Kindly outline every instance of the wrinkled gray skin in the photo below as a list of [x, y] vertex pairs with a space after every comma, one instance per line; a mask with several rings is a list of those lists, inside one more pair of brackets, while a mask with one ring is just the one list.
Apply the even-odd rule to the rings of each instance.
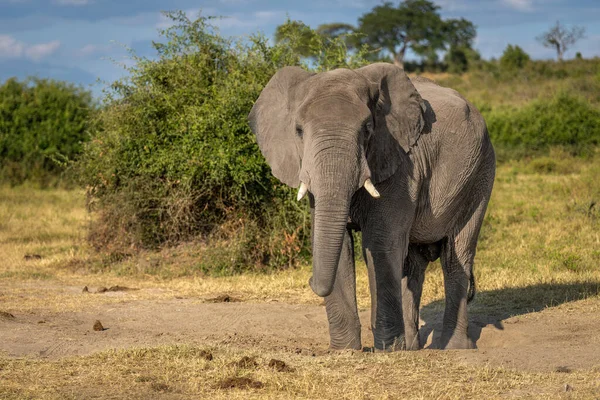
[[[355, 70], [341, 69], [312, 75], [298, 67], [286, 67], [276, 73], [262, 92], [249, 115], [249, 121], [260, 148], [275, 176], [287, 185], [298, 187], [302, 181], [308, 188], [313, 222], [313, 275], [309, 284], [316, 294], [325, 298], [330, 334], [330, 346], [335, 349], [361, 349], [360, 325], [356, 302], [352, 229], [362, 231], [363, 253], [367, 264], [372, 302], [371, 323], [376, 350], [418, 349], [419, 306], [425, 269], [429, 262], [441, 257], [446, 298], [441, 344], [441, 348], [473, 348], [473, 343], [467, 336], [467, 301], [474, 294], [473, 263], [478, 235], [491, 192], [495, 173], [495, 158], [484, 120], [478, 111], [455, 91], [421, 78], [409, 80], [403, 70], [391, 64], [378, 63]], [[363, 186], [368, 178], [373, 182], [381, 198], [374, 198]]]

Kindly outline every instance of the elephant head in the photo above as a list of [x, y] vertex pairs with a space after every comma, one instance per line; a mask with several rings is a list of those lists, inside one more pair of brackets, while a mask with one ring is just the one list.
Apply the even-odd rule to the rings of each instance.
[[313, 277], [310, 285], [316, 294], [323, 297], [331, 293], [340, 256], [352, 195], [363, 188], [376, 198], [380, 196], [374, 185], [391, 177], [401, 165], [401, 152], [408, 152], [417, 140], [424, 126], [424, 102], [402, 69], [388, 63], [377, 63], [356, 70], [340, 69], [313, 75], [298, 67], [285, 67], [274, 75], [264, 89], [249, 114], [249, 122], [262, 153], [271, 167], [273, 175], [287, 185], [299, 188], [298, 195], [300, 200], [308, 190], [314, 197], [313, 260]]

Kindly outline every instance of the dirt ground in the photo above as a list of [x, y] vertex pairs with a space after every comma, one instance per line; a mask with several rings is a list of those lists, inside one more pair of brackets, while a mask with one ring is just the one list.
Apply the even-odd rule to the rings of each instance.
[[[317, 357], [327, 352], [328, 336], [325, 308], [317, 305], [291, 304], [274, 301], [263, 303], [244, 302], [228, 295], [213, 299], [183, 298], [135, 300], [131, 292], [119, 290], [100, 293], [84, 293], [81, 287], [62, 287], [63, 291], [79, 292], [83, 296], [113, 296], [117, 302], [110, 303], [100, 302], [81, 311], [55, 312], [39, 309], [23, 313], [12, 310], [0, 310], [0, 352], [9, 357], [48, 358], [53, 359], [76, 355], [85, 355], [104, 350], [171, 344], [230, 344], [240, 348], [294, 353]], [[597, 299], [587, 299], [503, 319], [471, 312], [470, 335], [476, 342], [477, 350], [453, 351], [449, 353], [458, 361], [469, 364], [499, 366], [530, 371], [551, 371], [566, 372], [600, 365], [600, 306]], [[431, 310], [423, 313], [422, 340], [426, 349], [434, 341], [441, 325], [440, 311]], [[362, 310], [360, 315], [363, 326], [363, 346], [372, 346], [372, 336], [369, 330], [369, 310]]]

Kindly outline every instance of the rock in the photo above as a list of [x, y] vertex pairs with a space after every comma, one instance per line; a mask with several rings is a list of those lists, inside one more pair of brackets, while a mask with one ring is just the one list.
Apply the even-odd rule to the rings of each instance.
[[96, 320], [93, 326], [93, 330], [96, 331], [101, 331], [105, 330], [105, 329], [102, 324], [99, 320]]

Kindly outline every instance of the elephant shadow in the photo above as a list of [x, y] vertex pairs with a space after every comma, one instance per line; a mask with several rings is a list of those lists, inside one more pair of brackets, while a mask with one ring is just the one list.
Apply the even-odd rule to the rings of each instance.
[[[566, 303], [584, 299], [591, 296], [596, 296], [600, 294], [600, 280], [558, 284], [560, 283], [546, 283], [514, 288], [508, 288], [478, 292], [474, 300], [469, 306], [469, 322], [468, 335], [476, 347], [483, 328], [492, 325], [499, 330], [504, 330], [504, 321], [509, 318], [539, 311]], [[419, 330], [421, 347], [434, 349], [440, 347], [440, 340], [444, 307], [444, 300], [436, 300], [422, 307], [420, 314], [421, 318], [421, 326]]]

